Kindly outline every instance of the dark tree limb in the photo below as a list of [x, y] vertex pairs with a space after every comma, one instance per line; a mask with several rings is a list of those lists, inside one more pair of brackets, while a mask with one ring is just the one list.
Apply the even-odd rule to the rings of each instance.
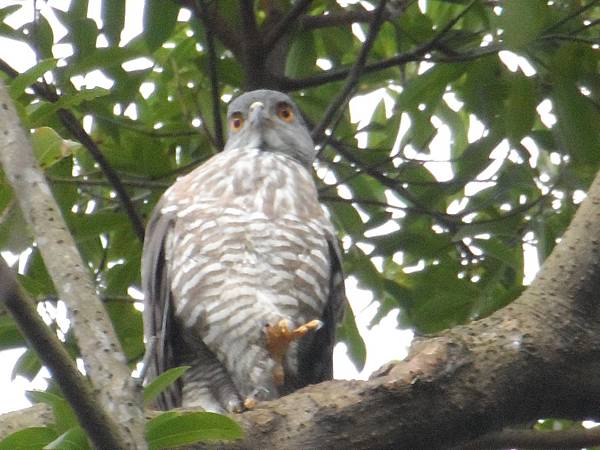
[[42, 361], [48, 368], [68, 402], [73, 408], [81, 425], [95, 446], [101, 449], [131, 449], [121, 431], [114, 420], [98, 402], [97, 398], [88, 382], [78, 370], [76, 365], [56, 336], [48, 327], [36, 311], [36, 306], [32, 300], [24, 296], [13, 274], [2, 258], [0, 258], [0, 298], [14, 319], [23, 335]]
[[218, 58], [216, 51], [214, 39], [214, 33], [207, 19], [207, 8], [204, 0], [198, 0], [200, 9], [204, 12], [201, 17], [205, 29], [205, 33], [207, 48], [209, 72], [209, 76], [211, 85], [211, 92], [213, 113], [215, 136], [215, 143], [219, 151], [222, 150], [225, 142], [221, 117], [221, 100], [220, 96], [218, 72], [217, 68]]
[[84, 129], [79, 121], [72, 112], [65, 109], [58, 109], [58, 115], [64, 126], [68, 129], [75, 139], [85, 147], [97, 163], [107, 179], [114, 189], [133, 227], [134, 232], [142, 243], [144, 239], [145, 228], [140, 216], [137, 211], [119, 176], [114, 170], [96, 143]]

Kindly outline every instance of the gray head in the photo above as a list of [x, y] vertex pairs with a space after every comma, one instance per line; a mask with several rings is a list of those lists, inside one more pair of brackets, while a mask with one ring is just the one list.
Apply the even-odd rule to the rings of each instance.
[[285, 154], [295, 159], [307, 167], [311, 166], [316, 154], [311, 136], [301, 116], [297, 107], [288, 96], [280, 92], [269, 90], [255, 90], [239, 96], [230, 103], [227, 115], [229, 132], [225, 150], [248, 147]]

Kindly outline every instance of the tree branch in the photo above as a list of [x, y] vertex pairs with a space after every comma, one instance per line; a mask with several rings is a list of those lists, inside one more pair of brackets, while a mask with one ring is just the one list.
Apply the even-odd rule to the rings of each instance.
[[299, 16], [304, 13], [312, 1], [313, 0], [297, 0], [288, 13], [268, 32], [264, 38], [264, 42], [263, 47], [266, 54], [271, 53], [270, 52], [278, 41], [282, 38], [285, 33], [289, 32], [290, 29]]
[[[199, 6], [197, 0], [179, 0], [183, 6], [190, 8], [197, 20], [206, 24], [224, 45], [236, 55], [236, 59], [240, 59], [242, 55], [242, 38], [236, 30], [218, 13], [218, 1], [211, 1], [204, 13]], [[206, 13], [205, 17], [202, 16]]]
[[340, 108], [345, 107], [352, 93], [365, 66], [366, 60], [383, 22], [383, 13], [385, 9], [387, 1], [382, 0], [377, 8], [369, 29], [369, 33], [365, 41], [356, 61], [348, 74], [345, 85], [337, 96], [328, 106], [321, 121], [314, 127], [311, 133], [313, 139], [316, 143], [320, 140], [321, 136], [335, 116]]
[[[371, 73], [389, 68], [403, 65], [410, 62], [423, 61], [423, 60], [434, 61], [434, 59], [424, 59], [425, 55], [435, 49], [438, 44], [443, 38], [452, 28], [470, 9], [475, 4], [477, 0], [472, 0], [461, 13], [451, 20], [431, 39], [427, 42], [406, 53], [399, 54], [393, 57], [369, 64], [366, 64], [362, 70], [363, 73]], [[347, 77], [351, 69], [340, 69], [301, 79], [293, 79], [282, 77], [277, 78], [276, 80], [281, 90], [293, 91], [322, 85], [331, 82], [342, 80]], [[478, 50], [470, 53], [458, 53], [453, 56], [445, 56], [442, 58], [435, 59], [435, 61], [448, 63], [455, 62], [460, 62], [477, 58], [498, 52], [502, 48], [492, 45], [486, 47], [477, 49]]]
[[72, 112], [64, 109], [59, 109], [58, 115], [62, 123], [72, 134], [88, 151], [97, 163], [107, 179], [113, 187], [133, 227], [135, 233], [141, 242], [143, 242], [145, 230], [143, 223], [133, 204], [131, 199], [119, 177], [113, 169], [98, 146], [88, 133], [83, 128]]
[[[70, 132], [88, 151], [100, 167], [102, 171], [113, 187], [131, 222], [135, 233], [142, 242], [144, 238], [144, 226], [131, 200], [118, 175], [112, 168], [97, 145], [84, 129], [73, 113], [65, 109], [59, 109], [57, 114], [62, 123]], [[30, 86], [38, 96], [53, 103], [59, 101], [59, 96], [53, 91], [46, 86], [40, 83], [35, 83]], [[0, 59], [0, 69], [12, 78], [17, 76], [18, 72], [11, 67], [5, 62]]]
[[578, 16], [599, 2], [600, 0], [591, 0], [590, 2], [580, 7], [560, 20], [548, 27], [542, 31], [541, 35], [545, 35], [556, 30], [561, 26], [570, 20]]
[[224, 148], [224, 139], [223, 126], [221, 118], [221, 100], [219, 90], [219, 81], [217, 67], [218, 58], [216, 52], [213, 33], [212, 29], [208, 23], [207, 16], [207, 8], [204, 0], [198, 0], [200, 8], [203, 12], [201, 19], [204, 26], [207, 46], [209, 72], [209, 76], [211, 84], [211, 90], [213, 113], [215, 136], [215, 143], [219, 151]]
[[[55, 420], [52, 409], [49, 405], [43, 403], [39, 403], [30, 407], [0, 415], [0, 441], [11, 434], [24, 428], [45, 426], [53, 424]], [[0, 303], [4, 299], [3, 295]]]
[[69, 309], [69, 316], [86, 366], [86, 370], [99, 394], [102, 404], [117, 421], [124, 435], [128, 435], [131, 444], [144, 442], [144, 426], [139, 393], [131, 379], [119, 342], [102, 303], [97, 296], [88, 270], [77, 250], [76, 245], [62, 217], [58, 206], [35, 158], [30, 144], [20, 125], [15, 109], [4, 85], [0, 81], [0, 162], [7, 178], [11, 184], [24, 216], [32, 230], [46, 266], [60, 296]]
[[37, 313], [35, 304], [28, 298], [24, 297], [12, 273], [2, 258], [0, 258], [0, 298], [13, 317], [23, 335], [42, 361], [49, 369], [65, 397], [72, 407], [80, 423], [95, 446], [101, 449], [126, 449], [131, 448], [126, 442], [122, 431], [105, 410], [98, 404], [97, 399], [92, 389], [85, 379], [79, 372], [76, 365], [53, 332], [48, 327]]
[[[302, 16], [298, 21], [301, 29], [306, 30], [310, 30], [329, 27], [337, 27], [346, 25], [350, 25], [354, 23], [368, 23], [372, 22], [376, 11], [369, 11], [362, 9], [361, 10], [347, 11], [316, 16], [308, 15]], [[384, 17], [386, 20], [396, 16], [391, 14], [389, 11], [384, 11]], [[414, 1], [409, 1], [408, 4], [403, 6], [404, 10], [410, 3], [414, 3]]]

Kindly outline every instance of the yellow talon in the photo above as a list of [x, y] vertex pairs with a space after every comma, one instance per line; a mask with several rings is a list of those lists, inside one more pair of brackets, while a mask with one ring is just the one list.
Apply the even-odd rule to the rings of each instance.
[[265, 330], [266, 334], [266, 345], [269, 352], [276, 365], [273, 371], [274, 380], [277, 385], [282, 385], [284, 381], [283, 359], [288, 348], [291, 342], [298, 338], [303, 336], [310, 331], [317, 330], [324, 324], [319, 320], [313, 320], [300, 326], [293, 330], [289, 329], [287, 320], [282, 319], [275, 326], [267, 325]]

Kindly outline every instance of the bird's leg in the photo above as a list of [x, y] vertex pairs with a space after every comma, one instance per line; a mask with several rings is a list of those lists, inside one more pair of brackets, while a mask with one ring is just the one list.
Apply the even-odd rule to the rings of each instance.
[[[309, 332], [321, 328], [323, 324], [320, 320], [313, 320], [294, 329], [290, 329], [287, 320], [284, 319], [279, 321], [276, 325], [267, 324], [264, 329], [266, 340], [266, 348], [275, 364], [272, 371], [274, 384], [280, 386], [284, 383], [284, 376], [283, 361], [290, 344], [295, 340], [303, 336]], [[264, 388], [259, 387], [244, 399], [243, 405], [245, 409], [253, 409], [261, 398], [268, 398], [269, 391]]]
[[283, 319], [278, 322], [275, 326], [268, 325], [265, 327], [266, 341], [266, 346], [275, 364], [273, 371], [274, 380], [277, 385], [282, 385], [284, 382], [283, 360], [290, 343], [308, 333], [309, 331], [318, 330], [324, 324], [319, 320], [313, 320], [292, 330], [289, 329], [287, 320]]

